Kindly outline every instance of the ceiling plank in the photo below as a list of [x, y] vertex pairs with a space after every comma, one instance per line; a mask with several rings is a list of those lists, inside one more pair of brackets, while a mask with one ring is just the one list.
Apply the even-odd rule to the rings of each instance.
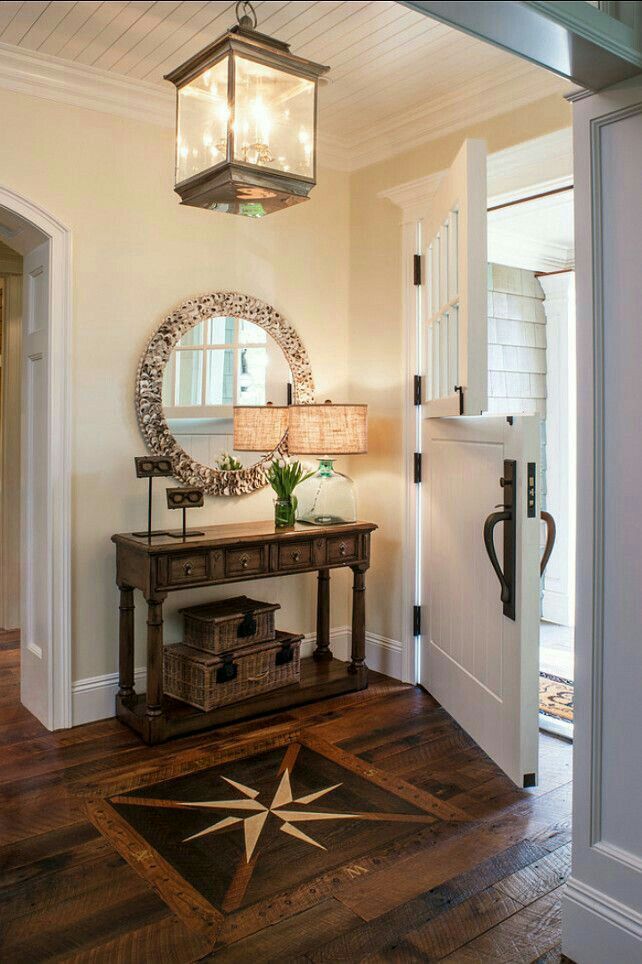
[[130, 0], [110, 22], [74, 59], [78, 62], [95, 66], [97, 61], [123, 37], [154, 4], [154, 0]]
[[86, 0], [75, 3], [63, 19], [56, 24], [49, 35], [43, 40], [38, 49], [42, 52], [52, 55], [58, 55], [60, 50], [67, 42], [97, 11], [103, 4], [103, 0]]
[[94, 13], [82, 24], [75, 31], [56, 52], [56, 56], [69, 60], [75, 61], [79, 54], [104, 31], [127, 5], [127, 0], [112, 0], [112, 2], [102, 2]]
[[168, 15], [153, 28], [140, 37], [136, 43], [113, 64], [112, 68], [120, 73], [129, 74], [150, 55], [154, 54], [165, 40], [176, 37], [178, 31], [198, 13], [209, 5], [204, 0], [194, 0], [194, 2], [187, 2], [179, 3], [172, 12]]
[[30, 2], [22, 3], [10, 21], [5, 28], [0, 38], [2, 42], [16, 45], [20, 44], [23, 38], [30, 28], [46, 9], [51, 5], [47, 0], [36, 0], [36, 2]]
[[74, 0], [56, 0], [56, 2], [51, 2], [36, 20], [32, 24], [21, 40], [20, 45], [37, 51], [50, 34], [77, 4]]

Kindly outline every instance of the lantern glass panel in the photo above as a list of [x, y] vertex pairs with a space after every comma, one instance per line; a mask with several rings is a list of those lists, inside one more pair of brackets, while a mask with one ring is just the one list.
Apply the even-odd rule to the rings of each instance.
[[226, 160], [228, 119], [229, 115], [228, 100], [228, 58], [227, 56], [178, 90], [178, 127], [176, 169], [176, 183], [181, 182]]
[[235, 85], [234, 160], [309, 178], [314, 178], [314, 160], [315, 82], [240, 56], [235, 57]]

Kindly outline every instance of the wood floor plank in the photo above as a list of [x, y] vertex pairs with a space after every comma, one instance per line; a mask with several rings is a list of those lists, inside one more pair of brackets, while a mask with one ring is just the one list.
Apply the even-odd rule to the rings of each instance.
[[[358, 928], [354, 929], [346, 935], [333, 940], [309, 955], [314, 962], [360, 961], [369, 954], [385, 952], [388, 947], [400, 945], [408, 934], [417, 930], [440, 915], [478, 895], [504, 878], [543, 856], [542, 849], [527, 842], [520, 842], [451, 879], [446, 879], [439, 885], [426, 890], [410, 900], [376, 916], [371, 916]], [[390, 890], [397, 881], [389, 881]], [[437, 867], [435, 873], [440, 874]]]
[[552, 951], [559, 946], [561, 934], [561, 888], [548, 894], [532, 904], [526, 907], [443, 959], [444, 964], [477, 964], [481, 961], [491, 961], [495, 964], [523, 964], [534, 960]]
[[306, 955], [308, 951], [313, 951], [320, 944], [324, 943], [329, 933], [336, 935], [348, 932], [360, 923], [360, 919], [336, 899], [329, 898], [302, 912], [266, 928], [255, 934], [223, 948], [212, 955], [211, 960], [225, 964], [267, 964], [267, 962], [290, 961], [294, 958]]
[[57, 959], [63, 964], [142, 964], [149, 962], [158, 962], [164, 964], [190, 964], [194, 962], [204, 960], [211, 950], [210, 942], [202, 936], [190, 930], [174, 916], [167, 916], [90, 948], [68, 954], [63, 954]]
[[[417, 853], [399, 861], [395, 867], [359, 878], [337, 888], [336, 895], [364, 920], [371, 920], [390, 911], [414, 897], [439, 885], [469, 868], [521, 841], [527, 841], [535, 834], [548, 828], [545, 820], [534, 818], [531, 811], [508, 814], [495, 821], [472, 827], [451, 838], [422, 849]], [[547, 852], [543, 846], [533, 843], [538, 850], [533, 860]]]
[[[559, 902], [559, 883], [567, 872], [570, 834], [570, 746], [552, 737], [543, 739], [540, 787], [526, 791], [515, 788], [433, 699], [419, 689], [374, 674], [371, 688], [256, 721], [248, 721], [156, 747], [146, 747], [115, 719], [50, 734], [18, 703], [19, 650], [9, 639], [0, 652], [0, 904], [0, 942], [3, 958], [14, 964], [57, 961], [80, 964], [148, 964], [149, 960], [185, 964], [198, 960], [303, 962], [406, 961], [439, 959], [534, 961], [551, 964], [560, 950], [555, 901]], [[333, 758], [366, 779], [377, 773], [380, 783], [435, 814], [436, 820], [397, 839], [378, 841], [374, 832], [364, 854], [258, 902], [226, 914], [219, 934], [203, 935], [190, 928], [115, 851], [111, 843], [85, 821], [85, 798], [100, 788], [102, 796], [156, 783], [160, 773], [176, 776], [294, 741], [333, 750]], [[538, 912], [549, 923], [534, 925]]]
[[502, 894], [496, 885], [440, 914], [423, 926], [409, 931], [400, 941], [391, 943], [375, 954], [366, 956], [363, 960], [371, 964], [418, 964], [422, 962], [435, 962], [440, 960], [521, 909], [521, 905]]
[[33, 881], [48, 875], [54, 875], [73, 866], [97, 859], [110, 853], [112, 849], [106, 840], [89, 823], [75, 824], [22, 841], [0, 850], [0, 901], [6, 901], [8, 889], [27, 881]]

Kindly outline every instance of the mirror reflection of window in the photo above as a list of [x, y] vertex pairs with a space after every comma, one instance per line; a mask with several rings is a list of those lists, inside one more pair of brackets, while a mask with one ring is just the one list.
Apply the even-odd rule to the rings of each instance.
[[288, 385], [292, 380], [291, 372], [281, 349], [262, 327], [242, 318], [218, 317], [204, 320], [185, 333], [172, 352], [163, 376], [163, 407], [170, 429], [183, 448], [193, 457], [204, 464], [215, 466], [222, 453], [231, 453], [245, 466], [257, 461], [252, 453], [232, 453], [232, 429], [233, 405], [264, 405], [268, 400], [280, 406], [287, 403]]

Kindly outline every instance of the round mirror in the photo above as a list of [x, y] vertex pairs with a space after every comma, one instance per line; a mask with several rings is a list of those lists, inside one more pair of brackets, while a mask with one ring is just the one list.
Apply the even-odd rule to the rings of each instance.
[[[222, 292], [187, 302], [167, 317], [152, 338], [139, 365], [136, 396], [138, 420], [146, 441], [153, 454], [170, 455], [177, 479], [190, 485], [199, 485], [212, 494], [242, 494], [266, 484], [265, 471], [274, 453], [233, 451], [233, 405], [285, 405], [290, 401], [301, 403], [313, 401], [313, 386], [307, 355], [293, 328], [271, 306], [245, 295]], [[274, 451], [284, 451], [284, 444]]]
[[213, 468], [232, 469], [247, 468], [267, 453], [234, 452], [233, 447], [233, 405], [265, 405], [269, 401], [276, 405], [286, 405], [292, 390], [292, 373], [282, 350], [265, 329], [245, 319], [231, 316], [210, 318], [200, 322], [179, 340], [172, 352], [163, 374], [163, 412], [171, 433], [182, 448], [197, 461]]

